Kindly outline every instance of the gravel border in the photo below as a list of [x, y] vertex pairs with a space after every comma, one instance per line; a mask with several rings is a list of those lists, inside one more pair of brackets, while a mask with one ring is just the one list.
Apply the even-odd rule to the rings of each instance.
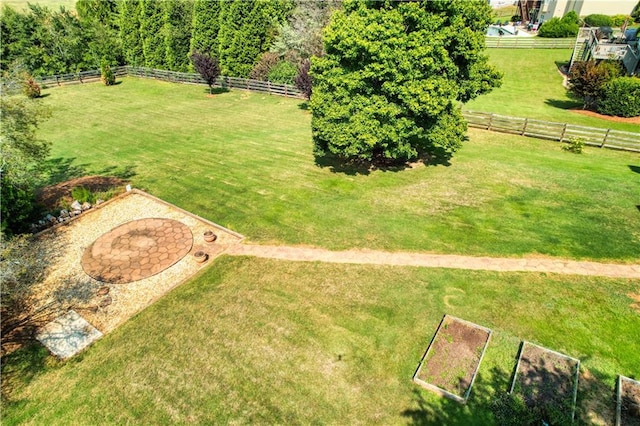
[[[34, 241], [46, 254], [47, 271], [45, 280], [35, 286], [33, 303], [39, 306], [52, 303], [64, 310], [72, 308], [101, 332], [107, 334], [135, 314], [150, 305], [169, 291], [187, 280], [230, 247], [240, 243], [244, 236], [195, 215], [137, 189], [133, 189], [81, 214], [68, 222], [60, 224], [34, 235]], [[131, 221], [153, 217], [177, 220], [189, 227], [194, 236], [193, 246], [187, 255], [171, 267], [153, 276], [127, 284], [109, 284], [93, 279], [83, 271], [81, 261], [84, 251], [100, 236], [114, 228]], [[193, 252], [204, 250], [210, 258], [206, 263], [198, 263], [193, 258]], [[218, 237], [215, 243], [205, 243], [203, 233], [213, 228]], [[97, 290], [108, 286], [108, 294], [99, 296]]]

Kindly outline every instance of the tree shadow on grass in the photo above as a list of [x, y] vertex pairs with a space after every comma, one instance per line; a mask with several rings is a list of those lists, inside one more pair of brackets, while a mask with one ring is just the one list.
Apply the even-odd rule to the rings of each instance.
[[[52, 185], [78, 178], [86, 176], [90, 173], [87, 168], [89, 164], [75, 164], [76, 157], [68, 158], [59, 157], [48, 159], [45, 163], [44, 167], [47, 177], [42, 183], [45, 186]], [[122, 165], [118, 166], [108, 166], [94, 173], [102, 176], [111, 176], [126, 180], [136, 175], [135, 166], [131, 165]]]
[[43, 183], [45, 186], [54, 184], [81, 177], [87, 174], [86, 164], [74, 164], [76, 158], [65, 158], [60, 157], [48, 159], [45, 163], [44, 168], [47, 174], [47, 178]]
[[628, 166], [631, 171], [635, 173], [640, 173], [640, 166], [628, 165], [630, 166]]
[[50, 356], [48, 350], [43, 346], [37, 342], [33, 342], [3, 357], [1, 369], [2, 383], [2, 405], [22, 405], [25, 401], [14, 398], [14, 392], [20, 388], [26, 386], [41, 374], [47, 370], [49, 364], [54, 358]]
[[567, 110], [575, 108], [582, 107], [582, 103], [574, 100], [567, 100], [551, 99], [547, 99], [544, 103], [555, 108], [564, 109], [562, 110]]
[[205, 93], [208, 95], [217, 95], [225, 93], [228, 93], [230, 90], [228, 88], [224, 87], [215, 87], [210, 90], [208, 86], [205, 90]]
[[305, 101], [298, 104], [298, 108], [301, 110], [307, 111], [311, 109], [310, 108], [309, 101]]
[[555, 64], [559, 71], [566, 75], [567, 70], [568, 72], [569, 63], [570, 65], [569, 61], [560, 61], [556, 60], [555, 63]]
[[447, 167], [451, 165], [450, 160], [452, 154], [442, 151], [422, 156], [412, 163], [381, 159], [371, 161], [363, 160], [351, 160], [328, 154], [326, 155], [315, 155], [315, 163], [318, 167], [325, 168], [329, 168], [332, 173], [340, 173], [352, 176], [355, 175], [367, 175], [374, 171], [391, 172], [399, 172], [408, 169], [413, 168], [417, 165], [432, 166], [442, 165]]
[[467, 403], [463, 404], [448, 398], [436, 396], [430, 392], [421, 388], [417, 385], [413, 391], [415, 404], [413, 408], [407, 409], [402, 412], [402, 416], [408, 419], [410, 424], [419, 426], [436, 425], [481, 425], [494, 424], [495, 420], [492, 411], [493, 401], [497, 395], [503, 394], [508, 390], [509, 378], [509, 372], [493, 367], [490, 375], [478, 373]]

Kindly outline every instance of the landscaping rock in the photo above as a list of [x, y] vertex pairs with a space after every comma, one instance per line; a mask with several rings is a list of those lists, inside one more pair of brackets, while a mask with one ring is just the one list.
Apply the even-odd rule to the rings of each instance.
[[107, 296], [101, 300], [99, 304], [100, 308], [104, 308], [112, 304], [112, 300], [111, 296]]
[[64, 209], [63, 208], [60, 212], [60, 217], [69, 217], [70, 215], [68, 210]]
[[89, 209], [93, 206], [90, 204], [92, 203], [86, 202], [81, 205], [81, 209], [84, 211]]
[[78, 210], [80, 209], [76, 210], [73, 210], [71, 213], [72, 216], [76, 216], [81, 214], [82, 212], [82, 210]]
[[82, 210], [82, 205], [79, 201], [75, 200], [74, 200], [70, 207], [74, 210]]
[[103, 199], [98, 199], [97, 201], [96, 199], [95, 205], [97, 206], [105, 202]]

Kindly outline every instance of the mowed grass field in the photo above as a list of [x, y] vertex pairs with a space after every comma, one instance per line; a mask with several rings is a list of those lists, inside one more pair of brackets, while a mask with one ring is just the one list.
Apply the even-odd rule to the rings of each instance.
[[486, 49], [491, 63], [504, 74], [502, 87], [495, 89], [490, 93], [469, 102], [464, 106], [466, 109], [519, 117], [573, 124], [592, 127], [607, 128], [640, 133], [640, 125], [631, 123], [622, 123], [583, 115], [571, 109], [583, 107], [579, 100], [571, 98], [562, 84], [563, 78], [558, 70], [559, 65], [570, 62], [572, 49], [504, 49]]
[[54, 115], [42, 127], [38, 135], [53, 142], [52, 183], [85, 174], [112, 174], [130, 176], [134, 186], [245, 235], [253, 243], [314, 245], [332, 249], [363, 248], [502, 256], [542, 255], [637, 263], [640, 251], [640, 155], [588, 147], [582, 156], [564, 152], [558, 143], [470, 129], [469, 140], [447, 165], [419, 165], [403, 171], [345, 169], [313, 156], [310, 129], [310, 114], [301, 101], [238, 90], [209, 97], [205, 87], [127, 78], [111, 88], [95, 83], [47, 89], [43, 101], [51, 107]]
[[[223, 257], [215, 261], [195, 279], [178, 288], [70, 361], [56, 362], [37, 346], [16, 353], [5, 362], [3, 385], [15, 388], [2, 410], [3, 424], [188, 424], [378, 424], [495, 425], [491, 410], [492, 398], [507, 391], [522, 338], [582, 359], [581, 387], [578, 396], [578, 414], [581, 421], [596, 420], [612, 425], [614, 417], [614, 385], [617, 375], [640, 376], [640, 315], [627, 294], [640, 293], [638, 281], [534, 274], [282, 262], [261, 259]], [[466, 406], [440, 397], [413, 384], [411, 378], [444, 313], [461, 317], [495, 330]]]

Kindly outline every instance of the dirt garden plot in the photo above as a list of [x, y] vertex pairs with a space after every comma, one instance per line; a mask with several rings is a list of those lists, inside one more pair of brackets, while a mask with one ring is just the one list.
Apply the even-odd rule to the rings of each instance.
[[549, 422], [562, 424], [573, 421], [575, 411], [578, 383], [578, 378], [580, 361], [565, 355], [528, 342], [523, 342], [517, 364], [515, 373], [510, 392], [520, 395], [529, 408], [541, 411], [543, 417]]
[[460, 402], [465, 402], [468, 398], [480, 364], [491, 335], [491, 330], [461, 319], [445, 315], [438, 328], [414, 375], [413, 380], [425, 388]]
[[623, 376], [619, 376], [617, 391], [617, 411], [616, 426], [640, 426], [640, 382]]
[[[242, 240], [242, 236], [145, 193], [134, 189], [78, 216], [69, 222], [55, 226], [35, 236], [34, 249], [46, 253], [47, 271], [45, 279], [36, 285], [32, 302], [36, 306], [56, 306], [56, 316], [72, 309], [101, 333], [106, 334], [169, 291], [195, 274], [205, 265], [193, 255], [198, 252], [206, 252], [208, 260], [214, 258]], [[218, 236], [215, 242], [205, 242], [204, 233], [211, 230]]]

